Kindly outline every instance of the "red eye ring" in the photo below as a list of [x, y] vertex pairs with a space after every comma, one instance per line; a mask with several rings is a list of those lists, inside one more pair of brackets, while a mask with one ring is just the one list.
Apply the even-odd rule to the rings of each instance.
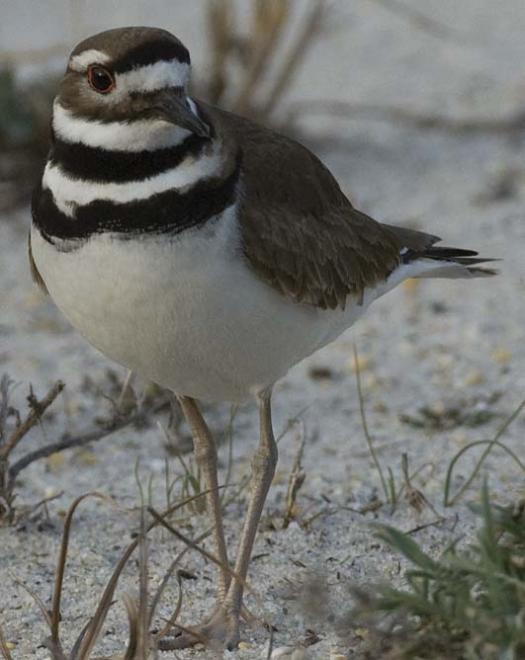
[[95, 91], [102, 94], [106, 94], [112, 91], [115, 86], [115, 81], [113, 75], [105, 68], [99, 65], [92, 65], [88, 67], [87, 76], [89, 84]]

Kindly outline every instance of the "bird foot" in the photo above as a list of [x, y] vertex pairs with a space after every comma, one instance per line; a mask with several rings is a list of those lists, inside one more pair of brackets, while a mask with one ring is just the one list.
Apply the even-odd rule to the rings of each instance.
[[239, 640], [239, 615], [228, 611], [222, 608], [218, 608], [210, 617], [200, 624], [186, 628], [176, 635], [172, 637], [167, 637], [161, 640], [158, 645], [158, 649], [162, 651], [177, 650], [191, 647], [201, 643], [207, 647], [214, 650], [233, 650], [237, 647]]

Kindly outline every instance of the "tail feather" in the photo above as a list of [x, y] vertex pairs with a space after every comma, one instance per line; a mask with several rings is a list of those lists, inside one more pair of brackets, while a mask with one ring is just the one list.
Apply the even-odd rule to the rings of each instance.
[[439, 259], [443, 259], [461, 257], [473, 257], [478, 255], [478, 252], [470, 249], [455, 248], [446, 246], [437, 246], [433, 244], [424, 249], [425, 256], [433, 257]]
[[[430, 260], [436, 262], [436, 268], [434, 276], [438, 276], [439, 271], [443, 277], [466, 277], [468, 272], [469, 276], [477, 277], [490, 276], [498, 274], [498, 271], [492, 268], [478, 267], [478, 264], [498, 261], [500, 259], [480, 257], [476, 251], [467, 249], [444, 247], [431, 245], [420, 253], [408, 251], [404, 256], [405, 263], [421, 260]], [[453, 267], [460, 266], [461, 270]], [[431, 277], [431, 271], [427, 274]]]
[[404, 264], [422, 264], [421, 273], [413, 276], [420, 277], [480, 277], [497, 275], [498, 271], [492, 268], [479, 267], [478, 264], [493, 262], [500, 259], [480, 257], [476, 250], [434, 245], [442, 239], [436, 236], [414, 230], [388, 225], [383, 226], [395, 236], [400, 247], [400, 252]]
[[410, 263], [413, 269], [408, 275], [409, 277], [424, 278], [446, 278], [453, 279], [457, 278], [486, 277], [497, 275], [499, 271], [489, 268], [471, 267], [463, 265], [453, 261], [443, 261], [437, 262], [433, 260], [419, 259]]
[[496, 258], [491, 258], [479, 257], [477, 251], [465, 249], [437, 246], [431, 246], [424, 251], [422, 256], [440, 261], [452, 261], [452, 262], [468, 266], [476, 265], [477, 264], [498, 261], [500, 260]]
[[472, 266], [478, 264], [490, 262], [499, 261], [499, 259], [489, 258], [483, 258], [460, 257], [456, 258], [450, 259], [443, 260], [445, 259], [434, 259], [440, 261], [451, 261], [463, 265]]

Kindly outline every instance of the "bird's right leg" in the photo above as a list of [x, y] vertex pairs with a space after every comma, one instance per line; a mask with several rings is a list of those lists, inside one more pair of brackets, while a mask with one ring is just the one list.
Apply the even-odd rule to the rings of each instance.
[[231, 581], [223, 525], [221, 501], [220, 502], [217, 468], [217, 448], [214, 440], [195, 400], [189, 397], [177, 396], [181, 407], [192, 433], [194, 446], [194, 455], [205, 481], [205, 486], [208, 491], [207, 498], [208, 510], [212, 520], [213, 535], [217, 558], [221, 564], [217, 597], [219, 604], [223, 601]]
[[[201, 623], [181, 629], [178, 635], [159, 640], [158, 646], [159, 650], [175, 650], [189, 647], [201, 642], [212, 648], [234, 647], [238, 640], [238, 620], [240, 614], [248, 623], [256, 619], [241, 602], [242, 593], [236, 585], [235, 610], [233, 619], [226, 610], [231, 608], [226, 606], [227, 595], [232, 586], [232, 572], [229, 566], [222, 519], [222, 510], [218, 488], [217, 463], [217, 449], [212, 436], [195, 400], [188, 397], [178, 396], [182, 410], [192, 432], [196, 460], [206, 481], [207, 499], [213, 524], [213, 532], [217, 558], [221, 564], [216, 606], [210, 615]], [[246, 570], [240, 580], [244, 583]], [[232, 634], [232, 619], [235, 627]]]
[[239, 622], [243, 609], [242, 598], [251, 554], [264, 503], [274, 474], [277, 461], [277, 448], [272, 428], [270, 398], [271, 390], [269, 389], [259, 394], [260, 434], [260, 442], [252, 463], [251, 496], [239, 545], [239, 550], [233, 573], [229, 579], [229, 586], [225, 597], [218, 601], [218, 605], [212, 616], [203, 624], [185, 629], [178, 636], [168, 640], [163, 640], [159, 646], [159, 650], [172, 650], [186, 648], [202, 642], [213, 648], [234, 650], [239, 640]]
[[223, 638], [226, 638], [228, 631], [224, 621], [223, 604], [231, 582], [231, 572], [229, 566], [224, 533], [221, 502], [219, 497], [217, 467], [217, 449], [213, 438], [195, 400], [189, 397], [177, 396], [183, 412], [191, 430], [193, 439], [195, 457], [205, 481], [209, 513], [212, 520], [213, 533], [216, 556], [220, 563], [216, 606], [209, 616], [201, 622], [181, 629], [177, 635], [159, 640], [158, 645], [159, 650], [172, 650], [190, 647], [200, 642], [221, 647]]

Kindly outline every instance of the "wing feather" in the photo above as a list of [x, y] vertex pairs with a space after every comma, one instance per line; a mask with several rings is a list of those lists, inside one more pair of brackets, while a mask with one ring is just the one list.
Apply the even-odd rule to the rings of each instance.
[[400, 247], [396, 236], [384, 226], [354, 208], [330, 172], [314, 154], [297, 142], [241, 117], [200, 103], [199, 107], [209, 115], [217, 133], [230, 144], [232, 150], [239, 149], [242, 154], [242, 167], [239, 217], [244, 255], [254, 271], [271, 286], [294, 300], [325, 308], [344, 308], [350, 294], [361, 298], [365, 288], [385, 279], [400, 262]]
[[292, 299], [322, 308], [344, 308], [349, 295], [361, 297], [365, 288], [376, 284], [387, 277], [400, 262], [400, 247], [396, 236], [385, 227], [354, 208], [330, 172], [314, 154], [298, 143], [241, 117], [215, 109], [207, 108], [218, 131], [238, 146], [242, 152], [241, 199], [239, 213], [243, 250], [249, 264], [259, 276], [271, 286]]

